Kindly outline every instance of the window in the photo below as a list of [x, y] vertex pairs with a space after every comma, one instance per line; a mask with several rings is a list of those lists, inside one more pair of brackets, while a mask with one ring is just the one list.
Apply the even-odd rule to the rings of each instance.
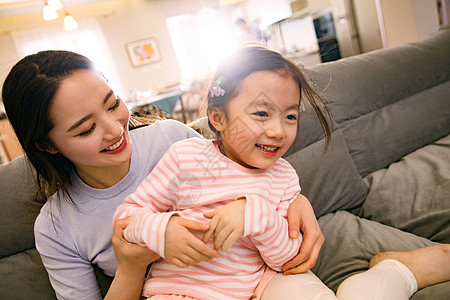
[[78, 30], [66, 31], [61, 28], [60, 24], [52, 24], [33, 29], [17, 31], [13, 32], [12, 35], [16, 48], [23, 56], [44, 50], [67, 50], [79, 53], [91, 59], [96, 65], [99, 70], [104, 74], [112, 88], [120, 94], [123, 94], [123, 90], [109, 50], [100, 27], [95, 19], [80, 21]]
[[200, 78], [205, 76], [214, 71], [217, 66], [223, 58], [234, 50], [236, 42], [233, 37], [233, 29], [219, 18], [216, 10], [209, 8], [204, 8], [194, 14], [187, 14], [171, 17], [166, 20], [176, 55], [181, 71], [183, 80], [186, 81], [196, 78]]

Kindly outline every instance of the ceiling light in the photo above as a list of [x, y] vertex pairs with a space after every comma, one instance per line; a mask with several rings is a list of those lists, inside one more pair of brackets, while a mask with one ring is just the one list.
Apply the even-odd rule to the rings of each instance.
[[66, 14], [64, 18], [64, 29], [67, 30], [73, 30], [79, 27], [78, 23], [73, 16], [72, 16], [66, 12]]
[[58, 12], [51, 6], [50, 6], [47, 2], [43, 8], [42, 15], [43, 13], [43, 19], [47, 21], [54, 20], [58, 18], [59, 16]]

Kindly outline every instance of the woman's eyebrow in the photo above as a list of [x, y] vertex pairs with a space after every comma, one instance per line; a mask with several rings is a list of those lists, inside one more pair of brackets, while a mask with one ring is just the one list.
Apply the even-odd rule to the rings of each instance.
[[88, 120], [92, 117], [92, 114], [90, 114], [86, 116], [81, 119], [71, 126], [67, 131], [68, 132], [69, 132], [75, 129]]
[[[89, 114], [78, 121], [70, 127], [67, 131], [68, 132], [69, 132], [75, 129], [92, 117], [92, 114]], [[103, 104], [105, 104], [111, 96], [113, 93], [113, 91], [111, 89], [106, 95], [103, 101]]]
[[104, 99], [103, 104], [105, 104], [111, 96], [112, 96], [113, 92], [111, 89], [107, 94]]

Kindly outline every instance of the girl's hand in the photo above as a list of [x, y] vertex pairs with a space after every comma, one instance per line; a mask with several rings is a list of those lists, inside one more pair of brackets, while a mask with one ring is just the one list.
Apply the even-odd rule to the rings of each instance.
[[303, 234], [303, 241], [298, 255], [284, 265], [282, 270], [286, 274], [297, 274], [302, 273], [314, 267], [320, 251], [320, 249], [325, 239], [320, 229], [312, 207], [308, 199], [304, 196], [300, 194], [295, 201], [290, 204], [287, 215], [289, 230], [289, 236], [296, 239], [299, 235], [299, 229]]
[[178, 216], [172, 216], [169, 220], [165, 234], [165, 257], [178, 267], [183, 268], [196, 264], [202, 261], [208, 261], [219, 256], [219, 253], [213, 249], [209, 247], [192, 233], [191, 231], [201, 231], [203, 232], [209, 228], [208, 224], [206, 224], [182, 218]]
[[245, 198], [241, 198], [228, 204], [216, 211], [204, 213], [204, 217], [211, 219], [209, 229], [204, 234], [202, 238], [203, 242], [207, 243], [213, 234], [214, 240], [214, 249], [225, 253], [239, 238], [243, 236], [245, 220], [244, 220], [246, 200]]
[[126, 241], [123, 235], [123, 231], [128, 225], [131, 219], [132, 218], [123, 219], [117, 220], [114, 224], [113, 234], [112, 239], [112, 243], [114, 251], [117, 261], [118, 269], [125, 270], [136, 270], [140, 269], [145, 270], [149, 264], [159, 258], [159, 255], [145, 247], [140, 246], [136, 244]]

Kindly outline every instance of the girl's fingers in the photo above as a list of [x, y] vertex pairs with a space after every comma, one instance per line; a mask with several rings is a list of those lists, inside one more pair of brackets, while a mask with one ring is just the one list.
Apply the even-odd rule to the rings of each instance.
[[179, 218], [179, 224], [183, 226], [189, 230], [196, 231], [200, 231], [204, 232], [204, 231], [208, 230], [209, 226], [207, 223], [203, 223], [192, 220], [187, 219], [183, 218]]
[[214, 248], [215, 250], [219, 250], [221, 249], [224, 242], [229, 236], [233, 229], [232, 227], [223, 227], [222, 229], [218, 229], [214, 234]]
[[205, 218], [211, 219], [217, 214], [218, 210], [214, 210], [216, 211], [204, 212], [203, 214]]
[[210, 222], [209, 227], [209, 229], [204, 233], [202, 237], [202, 241], [206, 244], [207, 244], [212, 235], [215, 231], [217, 226], [217, 221], [214, 217]]
[[223, 243], [222, 248], [222, 252], [227, 252], [232, 246], [241, 236], [241, 235], [239, 232], [233, 231]]
[[192, 248], [197, 252], [202, 254], [206, 256], [210, 259], [220, 256], [220, 254], [215, 250], [210, 247], [205, 243], [201, 240], [193, 235], [187, 241], [188, 245]]
[[202, 253], [195, 250], [194, 248], [189, 247], [183, 250], [185, 250], [186, 251], [181, 251], [175, 256], [170, 259], [177, 267], [184, 268], [198, 263], [204, 261], [208, 261], [212, 258]]
[[172, 258], [171, 261], [174, 265], [180, 268], [185, 268], [189, 266], [189, 265], [186, 264], [177, 258]]

